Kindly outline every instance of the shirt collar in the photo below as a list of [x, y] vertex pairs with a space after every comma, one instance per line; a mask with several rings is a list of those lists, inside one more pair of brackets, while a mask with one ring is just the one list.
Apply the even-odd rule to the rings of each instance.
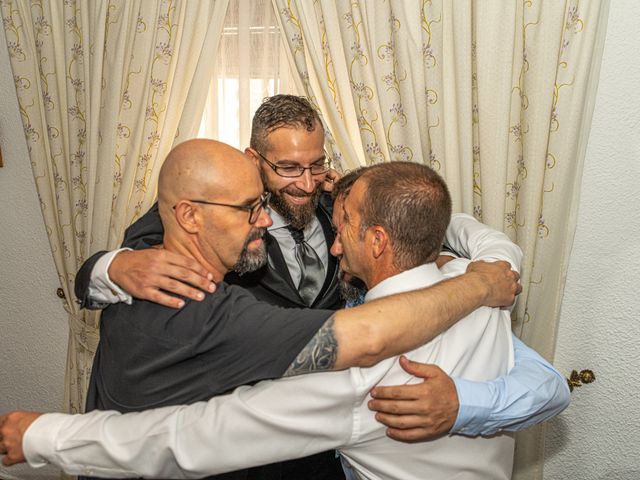
[[267, 230], [270, 231], [286, 227], [288, 224], [282, 216], [272, 208], [269, 206], [267, 206], [267, 210], [271, 218], [273, 223]]
[[[272, 219], [272, 225], [266, 229], [271, 233], [276, 230], [283, 229], [287, 228], [289, 224], [284, 218], [284, 217], [277, 212], [272, 208], [268, 205], [267, 210]], [[318, 219], [314, 216], [307, 226], [303, 230], [305, 238], [306, 240], [317, 228], [321, 228]], [[288, 236], [290, 234], [287, 232]]]
[[435, 262], [424, 264], [397, 274], [384, 280], [367, 292], [365, 298], [365, 302], [390, 295], [404, 292], [430, 286], [444, 279]]

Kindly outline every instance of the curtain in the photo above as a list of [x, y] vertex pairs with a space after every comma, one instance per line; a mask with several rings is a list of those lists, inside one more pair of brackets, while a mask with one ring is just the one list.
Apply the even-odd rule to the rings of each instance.
[[284, 42], [278, 26], [277, 19], [270, 0], [230, 0], [225, 20], [208, 96], [200, 129], [199, 136], [217, 139], [241, 149], [248, 147], [249, 143], [252, 117], [264, 98], [279, 93], [288, 93], [295, 94], [303, 89], [297, 85], [297, 72], [293, 75], [288, 58], [288, 48]]
[[58, 292], [69, 315], [69, 341], [65, 389], [66, 408], [73, 413], [83, 411], [92, 359], [98, 340], [98, 317], [93, 313], [79, 310], [72, 291], [75, 273], [88, 255], [100, 249], [114, 249], [120, 242], [124, 229], [153, 203], [159, 166], [174, 143], [196, 134], [211, 73], [211, 57], [216, 48], [228, 0], [213, 2], [110, 0], [52, 2], [31, 0], [3, 0], [0, 8], [32, 167], [47, 233], [60, 282]]
[[[557, 324], [574, 232], [582, 167], [593, 109], [608, 9], [608, 1], [439, 0], [367, 2], [308, 2], [304, 0], [273, 0], [304, 88], [320, 110], [332, 136], [328, 140], [341, 170], [384, 161], [405, 160], [426, 163], [441, 173], [450, 187], [455, 210], [474, 214], [481, 221], [507, 233], [525, 252], [521, 278], [524, 290], [514, 313], [514, 332], [549, 360], [553, 359]], [[543, 432], [541, 427], [518, 434], [515, 478], [542, 478]]]

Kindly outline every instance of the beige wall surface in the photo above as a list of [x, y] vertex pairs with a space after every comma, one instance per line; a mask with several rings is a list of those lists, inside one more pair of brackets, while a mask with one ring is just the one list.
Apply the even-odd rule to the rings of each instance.
[[555, 360], [555, 365], [567, 376], [572, 370], [591, 369], [596, 373], [596, 382], [574, 390], [570, 407], [549, 425], [546, 446], [545, 480], [638, 480], [640, 476], [640, 385], [636, 377], [640, 369], [640, 325], [639, 321], [640, 305], [640, 144], [640, 32], [637, 21], [640, 16], [640, 3], [634, 0], [612, 0], [597, 98], [586, 157], [577, 227], [563, 301]]
[[[0, 31], [0, 142], [4, 165], [0, 171], [0, 411], [18, 409], [60, 411], [63, 403], [63, 387], [67, 340], [67, 316], [55, 292], [59, 285], [41, 215], [17, 102], [4, 35]], [[0, 464], [0, 478], [41, 479], [57, 478], [53, 469], [3, 468]]]

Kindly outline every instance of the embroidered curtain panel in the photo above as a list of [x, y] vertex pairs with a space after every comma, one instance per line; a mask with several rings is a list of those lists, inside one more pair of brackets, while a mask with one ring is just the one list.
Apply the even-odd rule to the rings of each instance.
[[82, 412], [92, 359], [98, 340], [98, 318], [94, 313], [79, 310], [73, 292], [74, 275], [84, 260], [97, 250], [117, 248], [125, 228], [152, 205], [159, 166], [174, 142], [194, 136], [197, 131], [212, 71], [211, 55], [216, 51], [228, 0], [209, 2], [123, 0], [63, 1], [3, 0], [0, 5], [18, 99], [36, 185], [70, 326], [65, 392], [66, 408], [71, 412]]

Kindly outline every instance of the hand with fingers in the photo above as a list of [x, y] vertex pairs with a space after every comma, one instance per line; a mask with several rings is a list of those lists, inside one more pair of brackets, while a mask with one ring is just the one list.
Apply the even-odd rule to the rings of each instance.
[[3, 454], [2, 464], [8, 466], [26, 461], [23, 450], [22, 444], [24, 435], [29, 426], [42, 414], [34, 412], [14, 411], [0, 416], [0, 454]]
[[334, 184], [340, 179], [342, 175], [335, 169], [331, 168], [327, 173], [324, 181], [322, 186], [322, 190], [329, 193], [333, 191]]
[[403, 369], [414, 376], [422, 378], [423, 382], [416, 384], [393, 386], [375, 387], [371, 392], [373, 399], [368, 402], [369, 409], [377, 412], [375, 416], [378, 421], [388, 427], [386, 432], [389, 437], [396, 440], [407, 442], [414, 442], [433, 439], [449, 433], [456, 421], [459, 405], [456, 387], [452, 379], [438, 366], [410, 361], [404, 356], [400, 356], [400, 364]]
[[520, 277], [519, 273], [511, 269], [511, 265], [505, 261], [488, 262], [482, 261], [475, 261], [468, 264], [466, 272], [475, 275], [486, 292], [484, 305], [492, 307], [508, 307], [514, 303], [517, 295], [521, 293], [522, 288], [519, 282]]
[[198, 301], [204, 298], [204, 292], [215, 292], [215, 285], [212, 280], [212, 274], [194, 260], [161, 248], [149, 248], [149, 249], [119, 252], [113, 260], [108, 270], [109, 277], [115, 284], [134, 297], [150, 301], [174, 308], [181, 308], [185, 301], [170, 294], [175, 294]]

